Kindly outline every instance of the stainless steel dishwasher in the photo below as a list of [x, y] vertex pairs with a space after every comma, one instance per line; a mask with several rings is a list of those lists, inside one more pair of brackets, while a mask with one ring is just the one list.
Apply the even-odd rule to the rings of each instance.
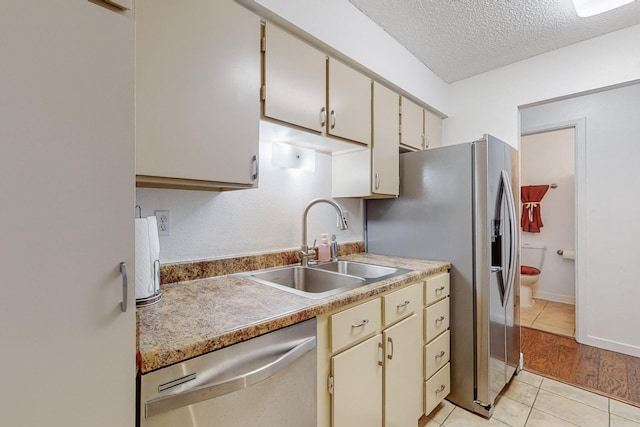
[[139, 427], [297, 427], [316, 426], [317, 371], [316, 366], [316, 319], [311, 319], [165, 368], [142, 375], [139, 385]]

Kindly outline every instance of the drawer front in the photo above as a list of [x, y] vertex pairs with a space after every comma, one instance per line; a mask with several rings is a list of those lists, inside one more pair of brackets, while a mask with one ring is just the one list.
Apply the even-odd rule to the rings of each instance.
[[384, 312], [384, 324], [387, 325], [392, 323], [422, 309], [423, 293], [423, 282], [419, 282], [384, 296], [383, 298]]
[[446, 331], [427, 345], [425, 347], [425, 367], [424, 365], [425, 378], [428, 379], [446, 364], [450, 359], [450, 331]]
[[445, 273], [432, 278], [426, 280], [425, 289], [425, 305], [430, 305], [437, 301], [442, 299], [450, 294], [450, 278], [449, 273]]
[[425, 383], [425, 415], [431, 413], [436, 406], [450, 393], [450, 364], [448, 363], [442, 368]]
[[426, 341], [427, 343], [449, 328], [449, 299], [448, 297], [426, 308], [425, 309], [425, 327]]
[[380, 329], [381, 325], [381, 301], [379, 297], [373, 300], [348, 309], [330, 316], [331, 342], [332, 353]]

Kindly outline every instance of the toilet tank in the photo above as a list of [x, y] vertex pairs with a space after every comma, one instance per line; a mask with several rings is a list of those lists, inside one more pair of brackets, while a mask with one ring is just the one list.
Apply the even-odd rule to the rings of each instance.
[[543, 245], [536, 245], [525, 243], [523, 243], [521, 247], [521, 265], [534, 267], [542, 271], [542, 268], [547, 247]]

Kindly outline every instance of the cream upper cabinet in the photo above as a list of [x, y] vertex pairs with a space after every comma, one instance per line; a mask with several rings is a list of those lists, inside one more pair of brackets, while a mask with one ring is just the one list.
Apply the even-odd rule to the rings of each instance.
[[425, 145], [426, 148], [434, 148], [442, 146], [442, 118], [438, 115], [428, 110], [424, 110], [424, 123]]
[[396, 197], [399, 193], [399, 153], [398, 149], [399, 127], [399, 95], [374, 81], [372, 95], [372, 142], [368, 149], [334, 153], [332, 159], [332, 197], [339, 197], [379, 198], [388, 197]]
[[328, 64], [328, 96], [329, 114], [327, 132], [330, 135], [369, 145], [371, 141], [371, 102], [372, 80], [368, 77], [330, 57]]
[[320, 133], [324, 131], [327, 119], [326, 106], [326, 55], [306, 43], [275, 26], [266, 23], [264, 27], [264, 40], [263, 113], [265, 117], [291, 124]]
[[442, 145], [442, 118], [431, 111], [427, 110], [406, 98], [402, 96], [401, 103], [401, 129], [400, 144], [408, 148], [418, 150], [438, 147]]
[[257, 16], [233, 1], [192, 0], [183, 4], [168, 0], [136, 0], [136, 173], [139, 186], [191, 188], [249, 188], [257, 185], [257, 172], [260, 107], [260, 22]]
[[401, 99], [401, 123], [400, 144], [416, 150], [421, 150], [424, 146], [424, 112], [423, 108], [403, 96]]
[[372, 162], [371, 186], [373, 194], [397, 196], [399, 192], [399, 152], [398, 148], [399, 136], [399, 95], [376, 82], [373, 89], [373, 137], [371, 155]]

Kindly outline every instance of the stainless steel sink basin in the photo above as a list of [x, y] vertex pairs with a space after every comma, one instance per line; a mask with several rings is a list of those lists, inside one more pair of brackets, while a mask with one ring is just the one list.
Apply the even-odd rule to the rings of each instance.
[[246, 273], [241, 275], [255, 281], [299, 295], [309, 298], [318, 299], [327, 297], [377, 281], [393, 277], [411, 271], [409, 270], [349, 261], [338, 261], [329, 263], [307, 267], [295, 265]]
[[312, 298], [321, 298], [348, 290], [365, 284], [365, 279], [360, 277], [353, 276], [315, 268], [298, 266], [288, 266], [283, 268], [279, 268], [262, 272], [257, 272], [249, 275], [250, 278], [265, 284], [283, 289], [290, 292]]
[[376, 265], [349, 261], [336, 261], [338, 262], [333, 262], [316, 266], [315, 268], [327, 271], [332, 271], [344, 274], [356, 276], [368, 279], [374, 279], [393, 274], [399, 271], [397, 268]]

